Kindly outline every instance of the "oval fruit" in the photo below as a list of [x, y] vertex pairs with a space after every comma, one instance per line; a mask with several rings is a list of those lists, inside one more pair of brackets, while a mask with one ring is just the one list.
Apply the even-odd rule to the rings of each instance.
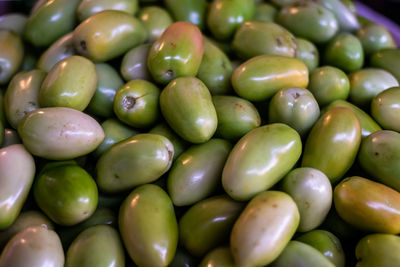
[[187, 76], [196, 76], [200, 65], [204, 50], [204, 41], [200, 30], [194, 25], [187, 22], [180, 21], [171, 24], [157, 40], [153, 44], [150, 50], [147, 63], [150, 72], [155, 81], [162, 84], [165, 84], [178, 77]]
[[272, 187], [275, 184], [289, 172], [298, 160], [301, 154], [302, 146], [301, 140], [299, 135], [295, 130], [284, 124], [279, 123], [275, 123], [256, 128], [248, 133], [236, 143], [229, 155], [223, 170], [222, 177], [222, 184], [226, 192], [233, 198], [237, 200], [249, 200], [257, 194]]
[[139, 266], [167, 266], [172, 260], [175, 254], [178, 242], [178, 227], [172, 202], [166, 192], [156, 185], [151, 184], [147, 184], [139, 187], [132, 191], [122, 204], [119, 213], [119, 227], [123, 242], [132, 260]]
[[217, 126], [217, 116], [215, 108], [212, 102], [211, 94], [203, 82], [194, 77], [182, 77], [171, 81], [161, 93], [160, 98], [160, 106], [162, 114], [169, 125], [174, 131], [184, 139], [192, 143], [202, 143], [208, 141], [215, 133]]
[[361, 230], [381, 233], [396, 234], [400, 234], [400, 193], [382, 184], [360, 177], [355, 176], [347, 179], [335, 187], [334, 192], [334, 202], [336, 210], [342, 219]]
[[156, 134], [138, 134], [117, 143], [104, 152], [98, 161], [96, 166], [97, 172], [97, 184], [102, 191], [110, 193], [114, 193], [131, 189], [136, 186], [147, 183], [153, 182], [167, 172], [171, 165], [174, 152], [173, 145], [166, 137]]
[[244, 210], [236, 221], [233, 227], [230, 238], [230, 245], [233, 257], [237, 266], [249, 267], [252, 266], [262, 266], [267, 265], [274, 261], [284, 249], [296, 231], [299, 223], [300, 217], [297, 207], [295, 203], [290, 196], [285, 193], [277, 191], [266, 191], [258, 194], [249, 202]]
[[260, 101], [265, 100], [273, 96], [276, 92], [285, 87], [307, 87], [308, 83], [308, 70], [305, 64], [298, 59], [271, 55], [262, 55], [250, 59], [236, 68], [232, 76], [232, 84], [236, 93], [241, 97], [251, 101]]
[[64, 252], [59, 238], [56, 232], [47, 229], [41, 226], [37, 226], [35, 227], [29, 227], [15, 235], [7, 244], [2, 253], [0, 260], [0, 267], [7, 267], [11, 266], [16, 267], [20, 267], [27, 266], [27, 262], [30, 267], [44, 267], [42, 266], [60, 267], [64, 267]]
[[104, 132], [96, 120], [82, 112], [73, 109], [61, 107], [54, 107], [52, 108], [45, 108], [37, 109], [31, 112], [24, 117], [19, 124], [18, 128], [18, 132], [26, 148], [34, 155], [49, 159], [58, 160], [72, 159], [89, 153], [96, 149], [99, 144], [104, 140]]
[[118, 233], [115, 229], [107, 225], [96, 225], [88, 228], [81, 232], [69, 247], [66, 256], [65, 267], [88, 267], [92, 266], [103, 267], [107, 267], [111, 266], [116, 267], [125, 267], [125, 258], [123, 246]]
[[303, 154], [301, 166], [314, 168], [320, 170], [330, 179], [331, 183], [337, 183], [353, 164], [357, 155], [361, 140], [361, 125], [356, 115], [351, 109], [343, 107], [336, 107], [329, 110], [320, 117], [311, 130], [307, 138]]

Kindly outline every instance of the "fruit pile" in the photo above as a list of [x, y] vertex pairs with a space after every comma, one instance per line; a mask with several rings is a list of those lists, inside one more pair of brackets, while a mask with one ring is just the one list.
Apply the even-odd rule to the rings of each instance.
[[0, 161], [0, 267], [161, 266], [236, 266], [240, 267], [267, 266], [281, 267], [322, 266], [392, 267], [400, 265], [400, 55], [391, 33], [385, 28], [357, 15], [353, 3], [347, 0], [38, 0], [28, 15], [11, 13], [0, 17]]

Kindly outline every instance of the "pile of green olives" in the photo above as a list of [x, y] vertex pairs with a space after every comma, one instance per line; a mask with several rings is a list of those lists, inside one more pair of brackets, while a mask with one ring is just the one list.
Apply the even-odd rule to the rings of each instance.
[[152, 266], [251, 267], [262, 266], [285, 267], [346, 267], [400, 267], [400, 52], [391, 34], [386, 28], [358, 15], [354, 3], [350, 0], [40, 0], [33, 5], [29, 14], [9, 13], [0, 17], [0, 267], [95, 267]]

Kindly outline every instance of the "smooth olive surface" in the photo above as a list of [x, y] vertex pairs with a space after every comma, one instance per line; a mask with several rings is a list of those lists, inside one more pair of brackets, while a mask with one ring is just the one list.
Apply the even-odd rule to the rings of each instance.
[[147, 33], [141, 22], [135, 17], [122, 11], [112, 10], [106, 10], [95, 14], [85, 20], [74, 29], [73, 38], [74, 47], [80, 54], [89, 58], [96, 62], [101, 61], [107, 61], [123, 54], [133, 47], [137, 46], [145, 41], [147, 37]]
[[138, 187], [132, 191], [122, 204], [119, 213], [119, 227], [122, 239], [126, 249], [132, 260], [139, 266], [167, 266], [172, 260], [175, 254], [178, 242], [178, 224], [176, 220], [173, 204], [166, 192], [156, 185], [149, 184]]
[[236, 96], [223, 95], [219, 96], [213, 96], [212, 99], [217, 113], [218, 123], [216, 135], [228, 140], [236, 141], [250, 131], [260, 126], [261, 122], [261, 118], [259, 113], [255, 106], [251, 102]]
[[7, 120], [14, 129], [17, 129], [20, 120], [29, 112], [39, 108], [39, 95], [40, 87], [46, 75], [44, 71], [36, 69], [33, 70], [21, 72], [15, 75], [11, 81], [4, 95], [4, 109]]
[[302, 145], [299, 134], [292, 128], [284, 124], [278, 123], [273, 123], [259, 127], [249, 132], [236, 143], [229, 155], [223, 170], [222, 177], [222, 185], [228, 195], [237, 200], [249, 200], [257, 194], [270, 188], [286, 175], [296, 163], [301, 155]]
[[194, 77], [183, 77], [172, 80], [162, 91], [160, 97], [160, 106], [162, 114], [170, 127], [183, 139], [192, 143], [202, 143], [208, 141], [214, 134], [216, 130], [218, 121], [216, 111], [212, 101], [211, 94], [203, 82]]
[[342, 219], [359, 229], [379, 233], [397, 234], [400, 233], [400, 193], [385, 185], [357, 176], [346, 179], [334, 188], [334, 202], [336, 210]]
[[232, 77], [232, 84], [235, 92], [241, 97], [251, 101], [259, 101], [266, 100], [273, 96], [279, 90], [286, 87], [307, 87], [309, 80], [307, 67], [303, 62], [298, 59], [272, 55], [261, 55], [250, 59], [239, 66], [234, 71]]
[[309, 134], [304, 149], [301, 167], [311, 167], [320, 170], [329, 178], [332, 183], [338, 182], [353, 164], [357, 155], [361, 140], [361, 126], [359, 120], [355, 114], [351, 109], [344, 107], [335, 107], [330, 109], [319, 118], [312, 128]]
[[361, 239], [356, 246], [355, 253], [358, 261], [356, 267], [375, 267], [373, 266], [388, 267], [393, 266], [393, 264], [397, 264], [400, 260], [399, 254], [397, 253], [400, 249], [400, 237], [395, 235], [387, 234], [369, 234]]
[[120, 72], [125, 81], [136, 80], [136, 79], [149, 80], [151, 79], [151, 75], [148, 69], [147, 64], [147, 60], [150, 49], [153, 44], [141, 44], [131, 49], [123, 56], [120, 68]]
[[35, 267], [63, 267], [65, 261], [63, 249], [59, 238], [56, 232], [52, 230], [49, 230], [42, 226], [38, 226], [34, 227], [29, 227], [20, 232], [12, 238], [3, 250], [0, 260], [0, 267], [22, 267], [26, 266]]
[[54, 107], [52, 108], [45, 108], [37, 109], [27, 114], [20, 122], [18, 126], [18, 132], [22, 140], [25, 147], [34, 155], [49, 159], [58, 160], [70, 159], [87, 154], [96, 149], [99, 144], [104, 140], [104, 132], [98, 122], [86, 114], [77, 110], [63, 107]]
[[300, 222], [297, 231], [302, 232], [306, 232], [317, 228], [323, 221], [327, 215], [332, 205], [332, 188], [329, 180], [327, 176], [319, 170], [311, 168], [296, 168], [287, 174], [283, 179], [281, 184], [282, 190], [290, 195], [296, 203], [300, 213]]
[[233, 225], [237, 218], [244, 208], [244, 204], [233, 200], [225, 195], [211, 197], [199, 202], [192, 206], [181, 218], [179, 222], [179, 236], [181, 244], [194, 256], [203, 256], [206, 252], [227, 241]]
[[20, 144], [17, 144], [9, 146], [0, 149], [0, 226], [0, 230], [6, 230], [16, 220], [29, 193], [34, 179], [36, 167], [35, 164], [34, 159], [30, 153]]
[[70, 226], [83, 221], [91, 216], [97, 207], [98, 201], [98, 191], [97, 186], [93, 178], [82, 168], [74, 163], [62, 162], [57, 162], [55, 166], [51, 163], [47, 164], [37, 177], [34, 184], [33, 193], [37, 204], [50, 219], [60, 225]]
[[81, 56], [70, 56], [58, 62], [49, 72], [43, 81], [40, 88], [39, 95], [39, 102], [41, 107], [67, 107], [82, 111], [87, 107], [97, 88], [98, 78], [95, 66], [91, 61]]
[[115, 193], [131, 189], [136, 186], [143, 184], [152, 182], [156, 180], [169, 170], [171, 165], [174, 152], [173, 144], [165, 137], [157, 134], [144, 133], [136, 135], [117, 143], [104, 152], [97, 162], [97, 184], [102, 191], [110, 193]]
[[374, 97], [371, 102], [371, 114], [374, 119], [381, 125], [383, 129], [398, 131], [400, 131], [400, 106], [398, 105], [400, 98], [400, 87], [392, 87], [381, 92]]
[[232, 255], [237, 266], [249, 267], [252, 266], [262, 266], [267, 265], [276, 259], [286, 246], [294, 234], [298, 226], [300, 218], [299, 212], [295, 203], [291, 197], [285, 193], [277, 191], [264, 191], [255, 196], [247, 205], [236, 221], [233, 227], [230, 238], [230, 244]]
[[360, 70], [349, 75], [350, 89], [349, 100], [354, 104], [361, 107], [369, 107], [371, 101], [376, 95], [389, 88], [399, 86], [399, 84], [395, 77], [387, 71], [382, 69], [372, 68], [365, 68]]
[[317, 120], [320, 114], [320, 109], [317, 101], [311, 92], [304, 88], [298, 87], [289, 87], [280, 90], [273, 96], [269, 103], [269, 122], [274, 123], [283, 123], [287, 124], [297, 131], [301, 136], [305, 136]]
[[86, 229], [80, 233], [70, 246], [66, 254], [65, 265], [67, 267], [89, 267], [93, 266], [102, 267], [125, 267], [125, 258], [123, 246], [118, 232], [110, 226], [106, 225], [96, 225], [98, 226], [93, 226]]
[[21, 38], [16, 34], [12, 32], [4, 30], [0, 30], [0, 85], [7, 84], [18, 70], [23, 62], [24, 54], [24, 47]]
[[221, 139], [214, 138], [204, 143], [192, 146], [181, 154], [174, 162], [168, 175], [167, 186], [169, 194], [175, 206], [180, 206], [191, 205], [209, 196], [215, 192], [220, 188], [222, 171], [232, 146], [228, 141]]
[[196, 76], [199, 68], [204, 51], [204, 41], [200, 30], [194, 25], [187, 22], [179, 21], [170, 25], [158, 39], [153, 44], [149, 52], [147, 64], [150, 72], [155, 81], [159, 83], [166, 84], [177, 77], [190, 76]]
[[359, 163], [365, 171], [378, 181], [400, 192], [400, 181], [399, 177], [400, 173], [400, 167], [398, 163], [400, 159], [400, 133], [388, 130], [381, 130], [373, 133], [362, 141], [358, 156]]

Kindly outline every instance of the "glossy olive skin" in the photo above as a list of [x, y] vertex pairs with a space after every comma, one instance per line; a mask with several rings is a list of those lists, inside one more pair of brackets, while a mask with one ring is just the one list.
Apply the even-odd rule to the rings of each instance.
[[262, 266], [267, 265], [276, 259], [283, 250], [296, 231], [300, 219], [299, 212], [295, 203], [290, 196], [285, 193], [278, 191], [265, 191], [256, 195], [247, 205], [236, 221], [233, 227], [230, 238], [230, 246], [233, 257], [237, 266], [241, 266], [245, 267], [252, 266]]
[[82, 111], [87, 107], [96, 90], [98, 78], [95, 66], [90, 60], [80, 56], [72, 56], [64, 59], [59, 62], [52, 68], [43, 81], [39, 93], [39, 102], [41, 107], [67, 107]]
[[179, 222], [179, 234], [180, 242], [193, 256], [202, 256], [209, 251], [227, 240], [231, 231], [233, 225], [240, 214], [244, 207], [244, 203], [237, 202], [225, 195], [211, 197], [199, 202], [192, 206], [181, 218]]
[[29, 112], [39, 108], [39, 93], [40, 87], [46, 75], [46, 72], [37, 69], [21, 72], [15, 75], [9, 84], [4, 96], [4, 109], [7, 120], [14, 129], [17, 129], [19, 121]]
[[87, 228], [79, 234], [69, 247], [66, 255], [65, 266], [76, 267], [92, 266], [105, 267], [113, 266], [118, 267], [125, 267], [125, 258], [123, 246], [118, 233], [115, 229], [107, 225], [98, 225]]
[[19, 214], [31, 188], [35, 174], [35, 163], [31, 154], [20, 144], [17, 144], [9, 146], [0, 149], [0, 181], [1, 185], [0, 196], [0, 230], [4, 230], [10, 226], [15, 221]]
[[120, 69], [120, 72], [125, 81], [136, 80], [134, 79], [151, 80], [151, 75], [148, 69], [147, 64], [147, 60], [150, 49], [153, 44], [143, 44], [135, 47], [130, 50], [123, 56]]
[[137, 188], [126, 198], [121, 206], [119, 214], [119, 228], [125, 246], [132, 260], [139, 266], [167, 266], [173, 259], [178, 243], [178, 227], [172, 202], [165, 191], [156, 185], [146, 184]]
[[268, 189], [284, 177], [287, 172], [291, 170], [300, 157], [302, 146], [301, 140], [299, 135], [295, 130], [284, 124], [279, 123], [275, 123], [259, 127], [251, 131], [241, 138], [234, 146], [226, 162], [222, 175], [222, 183], [225, 190], [231, 197], [237, 200], [249, 200], [260, 192]]
[[296, 58], [300, 59], [307, 67], [310, 73], [316, 69], [318, 67], [319, 63], [319, 52], [316, 46], [311, 42], [305, 39], [301, 38], [296, 38], [297, 48]]
[[363, 169], [374, 178], [378, 181], [400, 192], [400, 182], [399, 178], [400, 172], [400, 168], [398, 164], [400, 147], [400, 135], [398, 132], [387, 130], [382, 130], [376, 132], [365, 138], [361, 144], [358, 159]]
[[231, 62], [227, 55], [216, 45], [208, 38], [204, 38], [204, 52], [200, 66], [198, 71], [197, 76], [207, 87], [210, 91], [212, 95], [219, 95], [228, 94], [232, 91], [231, 86], [231, 76], [233, 71], [233, 67]]
[[200, 65], [204, 50], [204, 41], [200, 30], [194, 25], [187, 22], [179, 21], [170, 25], [152, 46], [149, 52], [147, 64], [150, 72], [155, 81], [162, 84], [166, 84], [177, 77], [188, 76], [196, 76]]
[[315, 168], [325, 173], [332, 183], [339, 181], [346, 172], [353, 164], [357, 155], [361, 140], [361, 126], [359, 120], [355, 114], [351, 109], [344, 107], [335, 107], [324, 113], [317, 121], [312, 128], [309, 134], [304, 148], [301, 166]]
[[174, 152], [172, 143], [168, 139], [163, 136], [155, 134], [138, 134], [117, 143], [104, 152], [97, 162], [97, 184], [102, 191], [109, 193], [115, 193], [130, 189], [139, 185], [152, 182], [156, 180], [164, 174], [170, 168]]
[[123, 54], [133, 47], [137, 46], [145, 41], [147, 37], [147, 33], [141, 22], [136, 18], [122, 11], [110, 10], [106, 10], [95, 14], [84, 21], [76, 27], [73, 33], [73, 41], [75, 49], [82, 55], [96, 62], [103, 61], [107, 61]]
[[399, 82], [400, 78], [400, 70], [399, 66], [400, 54], [400, 50], [398, 49], [385, 49], [376, 52], [371, 55], [370, 60], [370, 64], [372, 67], [381, 68], [390, 72]]
[[63, 227], [56, 229], [59, 235], [65, 251], [68, 249], [71, 244], [81, 232], [90, 227], [98, 225], [106, 225], [114, 227], [118, 226], [117, 225], [117, 217], [115, 212], [107, 208], [100, 207], [100, 198], [99, 200], [99, 206], [91, 216], [87, 219], [82, 222], [72, 226]]
[[400, 261], [399, 253], [397, 253], [400, 249], [400, 237], [395, 235], [387, 234], [370, 234], [361, 239], [356, 246], [355, 253], [358, 260], [356, 267], [372, 267], [377, 266], [384, 267], [388, 267], [392, 266]]
[[76, 53], [72, 40], [73, 36], [72, 32], [63, 36], [49, 46], [41, 55], [36, 65], [40, 69], [49, 72], [54, 65], [60, 61], [70, 56], [76, 55], [77, 51]]
[[179, 206], [192, 205], [214, 193], [220, 186], [220, 179], [225, 162], [232, 147], [232, 145], [226, 140], [214, 138], [204, 143], [192, 146], [181, 154], [174, 162], [168, 176], [167, 185], [169, 194], [175, 206]]
[[381, 125], [383, 129], [398, 131], [400, 131], [400, 120], [399, 116], [400, 112], [400, 108], [398, 105], [400, 98], [400, 87], [394, 87], [387, 89], [378, 94], [372, 99], [371, 104], [371, 114], [374, 119]]
[[345, 257], [343, 249], [339, 239], [336, 236], [329, 232], [324, 230], [313, 230], [302, 235], [295, 239], [313, 247], [319, 251], [329, 260], [337, 267], [345, 267]]
[[207, 141], [212, 137], [216, 130], [217, 126], [217, 116], [215, 108], [212, 102], [211, 94], [203, 82], [194, 77], [183, 77], [172, 80], [162, 91], [160, 97], [160, 106], [162, 114], [170, 127], [180, 136], [185, 140], [194, 143], [202, 143]]
[[[155, 41], [159, 38], [169, 25], [173, 24], [173, 20], [171, 17], [170, 13], [164, 8], [156, 6], [149, 6], [141, 9], [138, 17], [142, 22], [148, 33], [147, 41], [151, 43]], [[200, 2], [202, 1], [191, 1], [194, 3]]]
[[5, 230], [0, 232], [0, 249], [3, 249], [4, 247], [11, 238], [19, 232], [23, 230], [28, 227], [35, 226], [42, 226], [48, 229], [54, 230], [53, 223], [42, 213], [36, 210], [25, 211], [21, 212], [17, 218], [10, 227]]
[[256, 8], [255, 13], [253, 19], [253, 20], [260, 21], [273, 22], [278, 11], [276, 7], [269, 3], [261, 3], [256, 6]]
[[102, 128], [105, 134], [105, 138], [104, 139], [99, 145], [94, 152], [95, 156], [98, 157], [102, 155], [107, 149], [113, 145], [138, 133], [137, 131], [119, 121], [119, 120], [112, 118], [105, 120], [101, 125]]
[[255, 11], [255, 2], [252, 0], [216, 0], [211, 3], [207, 16], [207, 24], [208, 28], [211, 32], [215, 39], [220, 40], [228, 40], [233, 35], [240, 24], [253, 18]]
[[43, 108], [32, 111], [25, 116], [20, 122], [18, 126], [18, 132], [26, 148], [33, 154], [37, 156], [49, 159], [58, 160], [72, 159], [92, 152], [104, 140], [104, 132], [99, 124], [91, 117], [82, 112], [73, 109], [60, 107], [53, 108]]
[[80, 21], [82, 21], [99, 12], [106, 10], [117, 10], [125, 12], [133, 16], [137, 11], [139, 7], [138, 4], [138, 0], [115, 0], [111, 1], [103, 0], [82, 0], [79, 5], [76, 12], [78, 17]]
[[315, 97], [320, 105], [320, 106], [324, 106], [336, 100], [345, 100], [348, 98], [350, 91], [350, 84], [349, 80], [347, 76], [341, 69], [331, 66], [323, 66], [314, 70], [310, 75], [309, 89]]
[[68, 163], [57, 166], [51, 164], [45, 166], [36, 179], [33, 189], [34, 196], [37, 204], [49, 218], [58, 224], [67, 226], [74, 225], [90, 217], [96, 209], [98, 201], [98, 192], [96, 184], [92, 177], [82, 168], [73, 163]]
[[116, 116], [123, 122], [133, 127], [140, 128], [147, 128], [154, 125], [160, 117], [159, 102], [159, 98], [161, 90], [151, 82], [144, 80], [134, 80], [127, 83], [118, 90], [114, 98], [113, 109]]
[[124, 85], [124, 82], [117, 70], [110, 65], [105, 63], [95, 64], [96, 71], [98, 79], [96, 91], [94, 93], [88, 105], [88, 111], [93, 114], [102, 117], [109, 118], [113, 116], [113, 103], [116, 92]]
[[281, 56], [267, 55], [261, 55], [250, 59], [239, 66], [234, 71], [232, 77], [232, 84], [235, 92], [241, 97], [251, 101], [260, 101], [265, 100], [271, 97], [282, 88], [287, 87], [307, 87], [308, 83], [308, 70], [305, 64], [296, 58], [290, 58]]
[[276, 123], [278, 122], [287, 124], [297, 131], [301, 136], [305, 136], [319, 117], [320, 111], [317, 101], [311, 92], [304, 88], [298, 87], [289, 87], [280, 90], [274, 95], [269, 103], [269, 123]]
[[232, 42], [232, 46], [237, 56], [243, 59], [248, 59], [252, 57], [265, 54], [291, 57], [295, 57], [297, 50], [296, 40], [290, 32], [281, 26], [272, 22], [248, 21], [239, 26], [235, 34]]
[[334, 14], [338, 21], [339, 29], [342, 32], [352, 32], [357, 30], [360, 28], [360, 24], [358, 21], [356, 16], [346, 4], [341, 1], [333, 0], [317, 0], [316, 2], [328, 9]]
[[282, 181], [281, 186], [282, 190], [290, 195], [296, 203], [300, 213], [300, 222], [297, 231], [302, 232], [306, 232], [317, 228], [323, 221], [331, 208], [332, 200], [332, 188], [329, 180], [326, 175], [317, 169], [309, 168], [296, 168], [288, 173]]
[[234, 267], [236, 266], [229, 247], [218, 247], [211, 251], [204, 257], [199, 265], [199, 267], [216, 267], [220, 266], [227, 267]]
[[76, 21], [76, 10], [81, 0], [59, 0], [57, 1], [48, 1], [35, 10], [33, 8], [27, 22], [24, 33], [25, 39], [37, 47], [44, 47], [48, 46], [61, 37], [74, 29]]
[[331, 11], [320, 5], [314, 2], [308, 1], [304, 2], [298, 2], [285, 5], [278, 13], [275, 20], [295, 35], [301, 38], [304, 38], [314, 43], [325, 43], [335, 36], [339, 28], [338, 22], [335, 16]]
[[378, 131], [382, 129], [372, 118], [371, 116], [361, 109], [354, 105], [346, 101], [342, 100], [337, 100], [329, 104], [325, 109], [325, 111], [331, 108], [338, 107], [346, 107], [352, 109], [355, 114], [359, 120], [360, 122], [362, 134], [362, 138], [364, 138], [368, 136], [372, 133]]
[[336, 266], [325, 257], [316, 249], [311, 246], [301, 242], [293, 240], [288, 243], [288, 244], [276, 260], [269, 265], [272, 267], [276, 267], [299, 266], [308, 266], [331, 267]]
[[164, 0], [164, 3], [176, 21], [184, 21], [189, 22], [195, 25], [201, 29], [203, 29], [205, 24], [207, 4], [207, 0], [198, 0], [194, 1], [188, 0]]
[[27, 21], [27, 16], [21, 13], [10, 13], [6, 14], [3, 14], [0, 18], [0, 30], [6, 30], [11, 31], [18, 34], [18, 35], [22, 35]]
[[250, 131], [260, 126], [261, 122], [261, 118], [259, 113], [256, 108], [251, 102], [239, 97], [224, 95], [219, 96], [213, 96], [212, 99], [217, 113], [218, 123], [216, 135], [228, 140], [236, 141]]
[[357, 176], [352, 176], [336, 186], [334, 190], [334, 202], [336, 210], [342, 219], [361, 230], [381, 233], [396, 234], [400, 234], [400, 193], [382, 184]]
[[59, 238], [56, 232], [52, 230], [49, 230], [42, 226], [37, 226], [35, 227], [29, 227], [20, 232], [11, 239], [2, 252], [2, 256], [0, 259], [0, 267], [7, 267], [11, 266], [16, 267], [20, 267], [27, 266], [27, 264], [32, 267], [41, 267], [45, 266], [54, 267], [64, 267], [64, 252]]
[[365, 68], [360, 70], [349, 75], [350, 87], [350, 91], [349, 98], [351, 102], [358, 106], [365, 107], [369, 107], [371, 101], [376, 95], [385, 90], [391, 87], [399, 86], [398, 82], [394, 76], [388, 72], [382, 69], [372, 68]]
[[363, 26], [357, 33], [357, 37], [358, 37], [362, 45], [364, 51], [366, 55], [370, 55], [375, 52], [384, 49], [396, 48], [396, 44], [391, 34], [384, 26], [377, 24], [372, 24]]
[[8, 83], [12, 77], [18, 70], [23, 62], [24, 52], [24, 47], [21, 38], [16, 34], [12, 32], [4, 30], [0, 30], [0, 70], [1, 68], [0, 75], [0, 86]]
[[362, 67], [364, 63], [364, 52], [361, 44], [359, 40], [353, 35], [349, 33], [341, 33], [331, 40], [328, 44], [324, 51], [323, 57], [325, 64], [334, 66], [339, 68], [346, 72], [351, 72], [356, 71]]

